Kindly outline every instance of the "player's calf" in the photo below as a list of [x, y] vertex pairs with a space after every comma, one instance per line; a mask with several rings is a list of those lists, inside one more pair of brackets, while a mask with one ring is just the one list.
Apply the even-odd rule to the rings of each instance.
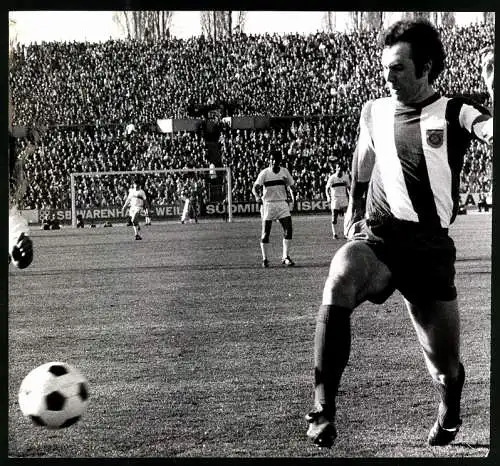
[[459, 374], [457, 378], [447, 384], [434, 383], [441, 400], [438, 409], [438, 414], [437, 419], [430, 431], [428, 437], [428, 443], [433, 446], [442, 446], [447, 445], [453, 441], [458, 433], [460, 427], [462, 423], [460, 416], [460, 405], [462, 390], [465, 379], [465, 373], [463, 365], [460, 362], [459, 369]]

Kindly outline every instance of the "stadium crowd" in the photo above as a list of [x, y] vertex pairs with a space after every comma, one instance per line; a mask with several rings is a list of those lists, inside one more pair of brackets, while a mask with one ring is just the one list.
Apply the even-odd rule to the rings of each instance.
[[[156, 119], [189, 117], [194, 107], [223, 101], [233, 103], [233, 115], [294, 116], [289, 125], [259, 130], [238, 130], [222, 127], [219, 139], [220, 159], [216, 163], [230, 166], [233, 174], [233, 201], [251, 200], [251, 186], [272, 148], [281, 148], [288, 154], [285, 162], [296, 181], [297, 199], [321, 199], [324, 195], [324, 185], [335, 161], [348, 165], [354, 148], [360, 111], [366, 100], [384, 95], [376, 31], [327, 34], [322, 32], [310, 35], [237, 35], [214, 42], [201, 37], [186, 39], [171, 38], [156, 42], [110, 40], [102, 43], [49, 43], [21, 45], [14, 50], [10, 81], [15, 111], [13, 125], [48, 126], [34, 154], [26, 160], [28, 187], [24, 200], [24, 208], [70, 208], [69, 172], [161, 169], [210, 166], [210, 160], [205, 139], [201, 133], [162, 134], [155, 125]], [[469, 95], [483, 105], [491, 105], [480, 77], [480, 49], [494, 43], [494, 27], [485, 23], [441, 29], [447, 53], [447, 68], [435, 85], [445, 95]], [[110, 177], [86, 178], [76, 188], [77, 207], [120, 205], [128, 189], [128, 178]], [[484, 191], [491, 187], [491, 149], [475, 142], [465, 159], [462, 181], [463, 191]], [[176, 175], [148, 177], [145, 187], [154, 203], [168, 203], [179, 198], [183, 179]], [[135, 131], [124, 130], [134, 124]]]

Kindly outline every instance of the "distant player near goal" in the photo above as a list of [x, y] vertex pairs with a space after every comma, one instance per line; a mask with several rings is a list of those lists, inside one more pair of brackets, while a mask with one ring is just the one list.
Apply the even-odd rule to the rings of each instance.
[[200, 186], [198, 180], [188, 180], [181, 189], [180, 198], [183, 203], [183, 208], [181, 216], [181, 223], [184, 224], [189, 220], [193, 220], [198, 223], [199, 200], [200, 190]]
[[331, 206], [332, 217], [331, 221], [332, 235], [334, 239], [338, 239], [343, 233], [343, 224], [338, 223], [338, 217], [342, 216], [343, 217], [348, 205], [348, 196], [350, 184], [349, 176], [345, 173], [341, 164], [337, 163], [335, 166], [335, 171], [328, 179], [325, 190], [327, 199]]
[[294, 195], [291, 187], [295, 183], [287, 168], [280, 165], [282, 160], [282, 153], [278, 151], [273, 151], [270, 160], [270, 166], [260, 172], [253, 186], [252, 192], [257, 202], [262, 201], [261, 213], [262, 221], [262, 234], [261, 238], [262, 266], [266, 268], [269, 266], [268, 257], [269, 238], [273, 221], [279, 221], [283, 229], [283, 245], [282, 264], [288, 266], [295, 266], [294, 261], [290, 258], [289, 251], [290, 242], [292, 239], [292, 221], [288, 199], [288, 193], [290, 193], [292, 205], [294, 202]]
[[146, 216], [149, 208], [149, 203], [145, 192], [142, 188], [142, 183], [140, 179], [136, 178], [133, 183], [132, 188], [130, 188], [128, 195], [122, 208], [122, 216], [124, 216], [126, 208], [130, 207], [129, 214], [134, 230], [135, 238], [137, 240], [143, 240], [139, 233], [140, 229], [139, 218], [140, 215]]

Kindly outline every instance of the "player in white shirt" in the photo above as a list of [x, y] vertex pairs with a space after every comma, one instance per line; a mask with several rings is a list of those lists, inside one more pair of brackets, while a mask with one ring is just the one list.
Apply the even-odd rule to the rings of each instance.
[[122, 208], [122, 216], [124, 216], [126, 208], [129, 207], [129, 215], [131, 219], [134, 230], [135, 238], [137, 240], [142, 240], [142, 238], [139, 234], [140, 229], [139, 218], [140, 215], [146, 216], [149, 205], [145, 192], [141, 186], [141, 182], [139, 179], [135, 179]]
[[269, 267], [268, 258], [269, 238], [273, 221], [279, 221], [282, 226], [284, 234], [282, 246], [283, 244], [282, 264], [289, 266], [295, 265], [289, 254], [290, 241], [292, 240], [292, 222], [289, 204], [288, 205], [289, 194], [293, 206], [294, 200], [294, 194], [291, 188], [295, 183], [288, 169], [281, 166], [282, 156], [281, 152], [277, 151], [273, 151], [271, 155], [270, 166], [262, 170], [259, 174], [252, 188], [252, 192], [257, 202], [262, 202], [261, 210], [262, 226], [261, 244], [262, 260], [262, 267]]
[[338, 223], [338, 217], [341, 216], [343, 217], [348, 205], [348, 198], [350, 183], [349, 176], [345, 173], [341, 164], [336, 164], [334, 174], [331, 175], [327, 181], [325, 190], [327, 199], [331, 204], [332, 219], [331, 224], [333, 238], [338, 239], [343, 233], [343, 223], [342, 225]]

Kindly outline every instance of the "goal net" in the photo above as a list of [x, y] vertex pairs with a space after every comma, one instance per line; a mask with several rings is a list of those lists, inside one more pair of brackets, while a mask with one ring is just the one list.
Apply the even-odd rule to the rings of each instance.
[[232, 190], [231, 171], [229, 167], [217, 168], [190, 168], [157, 170], [82, 172], [70, 174], [71, 222], [73, 227], [77, 227], [77, 218], [81, 218], [87, 223], [124, 220], [121, 214], [123, 204], [135, 177], [140, 177], [150, 205], [149, 213], [152, 220], [179, 220], [182, 214], [186, 198], [190, 198], [190, 208], [196, 209], [197, 219], [217, 219], [231, 222], [233, 218], [232, 211]]

